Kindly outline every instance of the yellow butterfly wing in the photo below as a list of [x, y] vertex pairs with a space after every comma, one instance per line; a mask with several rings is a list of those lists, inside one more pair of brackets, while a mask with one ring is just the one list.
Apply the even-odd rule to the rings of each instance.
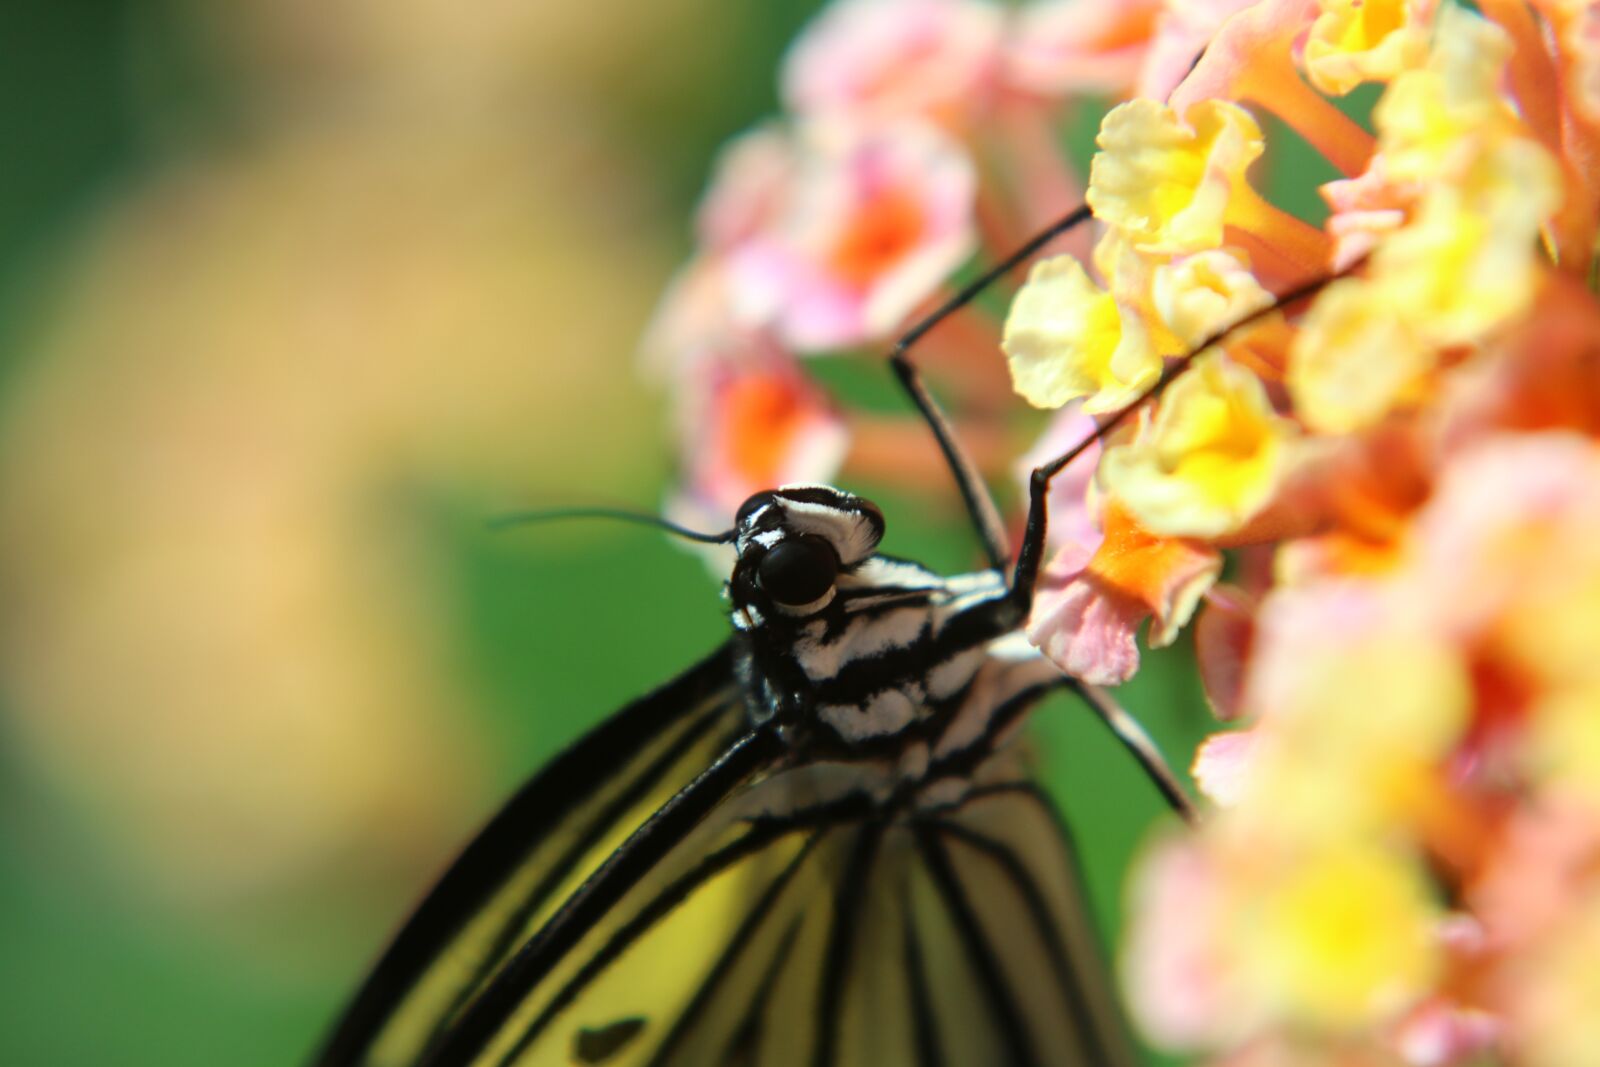
[[964, 801], [939, 807], [881, 806], [850, 764], [786, 769], [787, 749], [773, 731], [749, 728], [726, 649], [650, 696], [621, 711], [541, 772], [464, 852], [386, 953], [317, 1061], [320, 1067], [707, 1067], [870, 1067], [987, 1064], [1129, 1067], [1137, 1062], [1116, 1007], [1067, 839], [1049, 802], [1021, 777], [1013, 752], [993, 756]]
[[555, 759], [521, 789], [466, 849], [420, 904], [373, 969], [314, 1062], [320, 1067], [401, 1067], [419, 1062], [426, 1047], [439, 1040], [462, 1009], [487, 987], [508, 960], [638, 826], [715, 760], [748, 725], [726, 646], [662, 688], [624, 708]]
[[721, 1064], [751, 1067], [1007, 1064], [1073, 1067], [1130, 1067], [1137, 1062], [1107, 981], [1107, 972], [1078, 886], [1070, 851], [1048, 802], [1024, 782], [977, 789], [962, 803], [930, 812], [884, 812], [858, 793], [802, 808], [792, 803], [790, 779], [781, 774], [754, 782], [682, 840], [534, 981], [517, 990], [483, 1042], [445, 1051], [438, 1063], [530, 1067], [702, 1067]]

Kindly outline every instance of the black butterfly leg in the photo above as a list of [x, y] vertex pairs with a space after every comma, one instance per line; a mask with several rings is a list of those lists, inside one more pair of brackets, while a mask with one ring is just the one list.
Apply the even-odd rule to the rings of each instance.
[[[1091, 433], [1059, 457], [1032, 470], [1029, 487], [1029, 507], [1022, 543], [1013, 573], [1011, 596], [1023, 618], [1030, 610], [1046, 542], [1048, 489], [1054, 477], [1096, 442], [1120, 425], [1145, 403], [1158, 395], [1201, 353], [1277, 311], [1316, 294], [1330, 282], [1363, 266], [1364, 258], [1339, 272], [1300, 286], [1275, 298], [1272, 302], [1217, 331], [1184, 356], [1168, 365], [1155, 383], [1145, 389], [1136, 399], [1116, 412]], [[1078, 690], [1132, 752], [1175, 810], [1187, 819], [1193, 819], [1193, 807], [1172, 772], [1138, 724], [1103, 689], [1075, 681]]]
[[1192, 825], [1198, 822], [1198, 811], [1176, 775], [1142, 725], [1103, 688], [1069, 679], [1068, 685], [1082, 698], [1132, 755], [1175, 813]]
[[[888, 358], [897, 379], [929, 427], [951, 471], [992, 568], [1002, 569], [1009, 557], [1009, 541], [996, 504], [974, 462], [961, 445], [949, 421], [907, 355], [911, 347], [947, 317], [967, 305], [993, 283], [1031, 257], [1051, 241], [1093, 217], [1088, 205], [1082, 205], [1053, 223], [969, 283], [902, 335]], [[1193, 819], [1193, 807], [1173, 772], [1137, 721], [1101, 688], [1074, 680], [1070, 682], [1129, 749], [1175, 811], [1186, 819]], [[1036, 542], [1024, 585], [1021, 559], [1012, 590], [1026, 590], [1026, 596], [1007, 613], [1020, 620], [1027, 617], [1042, 550], [1046, 518], [1039, 489], [1040, 471], [1034, 471], [1027, 531]], [[1051, 477], [1087, 446], [1084, 442], [1043, 477], [1043, 488], [1047, 489]], [[1029, 556], [1029, 542], [1024, 540], [1023, 555]]]
[[908, 358], [909, 350], [939, 323], [968, 304], [1001, 277], [1023, 263], [1051, 241], [1092, 217], [1090, 209], [1084, 204], [1056, 221], [969, 283], [899, 337], [888, 359], [894, 373], [932, 432], [952, 472], [975, 529], [982, 541], [991, 567], [1002, 569], [1010, 557], [1008, 539], [997, 507], [973, 461], [957, 440], [950, 422], [927, 389], [915, 365]]
[[1365, 256], [1343, 270], [1296, 287], [1227, 326], [1217, 330], [1186, 354], [1167, 365], [1158, 379], [1128, 404], [1118, 410], [1066, 452], [1032, 471], [1029, 486], [1029, 506], [1022, 543], [1013, 572], [1011, 587], [1013, 597], [1025, 611], [1030, 608], [1046, 542], [1048, 489], [1053, 479], [1086, 450], [1122, 424], [1147, 402], [1156, 397], [1201, 354], [1239, 331], [1257, 323], [1274, 313], [1318, 293], [1330, 282], [1346, 276], [1365, 264]]
[[1009, 557], [1008, 538], [996, 504], [971, 458], [960, 445], [947, 418], [927, 389], [914, 365], [897, 350], [890, 358], [891, 367], [932, 432], [952, 473], [976, 532], [980, 538], [990, 567], [998, 571], [1004, 567]]

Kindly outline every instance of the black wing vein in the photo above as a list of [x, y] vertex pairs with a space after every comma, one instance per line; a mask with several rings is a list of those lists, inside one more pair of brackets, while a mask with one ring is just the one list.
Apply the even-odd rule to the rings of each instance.
[[996, 1033], [1006, 1045], [1007, 1062], [1016, 1065], [1031, 1065], [1039, 1062], [1027, 1031], [1017, 1011], [1016, 1000], [951, 864], [947, 850], [935, 831], [929, 826], [917, 826], [917, 845], [925, 866], [954, 925], [994, 1023]]

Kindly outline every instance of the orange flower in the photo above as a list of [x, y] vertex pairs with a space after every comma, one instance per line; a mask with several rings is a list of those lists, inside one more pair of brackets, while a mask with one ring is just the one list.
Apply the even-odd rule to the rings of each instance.
[[739, 505], [753, 493], [784, 484], [826, 481], [834, 476], [849, 444], [844, 424], [822, 392], [805, 378], [796, 366], [771, 349], [754, 348], [734, 355], [707, 356], [696, 365], [693, 378], [699, 388], [680, 393], [679, 423], [685, 442], [688, 470], [685, 492], [694, 505], [691, 514], [706, 517], [706, 525], [727, 524]]
[[1148, 642], [1153, 647], [1169, 646], [1193, 614], [1201, 597], [1221, 572], [1221, 554], [1214, 549], [1191, 541], [1156, 537], [1137, 526], [1122, 508], [1110, 503], [1103, 512], [1104, 536], [1095, 550], [1076, 543], [1063, 546], [1047, 566], [1028, 627], [1028, 638], [1067, 672], [1095, 684], [1118, 684], [1130, 678], [1138, 666], [1136, 632], [1146, 618], [1152, 619]]

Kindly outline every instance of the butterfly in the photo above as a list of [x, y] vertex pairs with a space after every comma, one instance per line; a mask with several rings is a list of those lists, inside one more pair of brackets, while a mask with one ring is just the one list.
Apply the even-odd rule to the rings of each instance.
[[[317, 1067], [516, 1065], [1070, 1065], [1128, 1067], [1138, 1062], [1080, 886], [1069, 833], [1012, 742], [1030, 709], [1052, 690], [1075, 688], [1106, 721], [1177, 810], [1188, 812], [1185, 795], [1144, 733], [1102, 693], [1063, 675], [1021, 639], [1045, 545], [1048, 485], [1094, 438], [1033, 472], [1025, 531], [1013, 564], [995, 505], [906, 352], [929, 328], [1089, 214], [1080, 207], [972, 282], [899, 340], [888, 361], [943, 451], [988, 555], [988, 568], [951, 578], [877, 552], [886, 519], [869, 500], [829, 486], [785, 486], [751, 496], [724, 534], [681, 534], [732, 546], [736, 558], [727, 582], [732, 630], [727, 642], [668, 684], [618, 711], [528, 781], [465, 849], [384, 953], [316, 1058]], [[1105, 434], [1177, 375], [1192, 356], [1174, 362], [1143, 396], [1101, 424]], [[1314, 291], [1306, 286], [1229, 328], [1239, 328]]]

